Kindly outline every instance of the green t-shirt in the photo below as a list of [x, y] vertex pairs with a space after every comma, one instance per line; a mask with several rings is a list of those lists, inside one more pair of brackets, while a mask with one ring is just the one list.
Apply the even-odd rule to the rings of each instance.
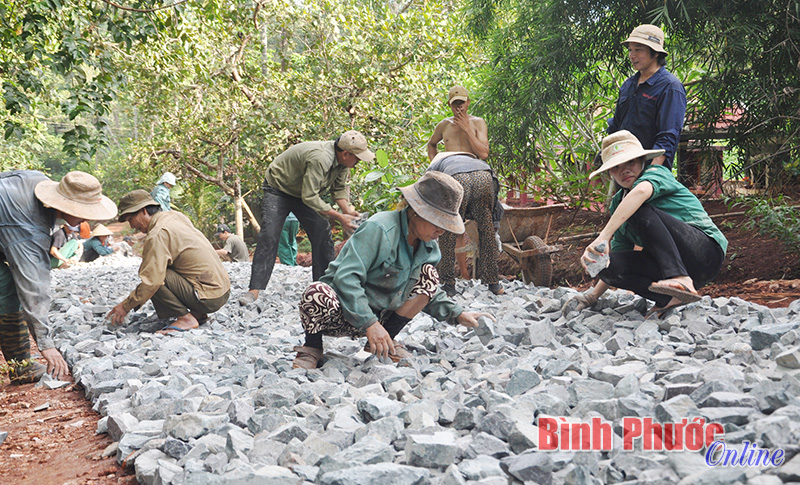
[[[653, 165], [646, 168], [633, 187], [645, 181], [650, 182], [653, 188], [653, 193], [646, 203], [663, 211], [679, 220], [699, 229], [717, 242], [725, 253], [727, 249], [728, 241], [712, 221], [696, 196], [674, 178], [669, 169], [660, 165]], [[626, 221], [615, 233], [612, 239], [611, 244], [613, 251], [632, 250], [634, 245], [643, 246], [642, 241]], [[609, 208], [611, 215], [615, 212], [627, 190], [623, 188], [615, 194]]]
[[269, 186], [294, 197], [301, 198], [304, 204], [318, 212], [330, 211], [332, 207], [321, 198], [321, 194], [329, 190], [333, 199], [350, 199], [349, 186], [350, 169], [338, 163], [335, 154], [334, 141], [311, 141], [297, 144], [291, 147], [276, 157], [267, 169], [266, 180]]

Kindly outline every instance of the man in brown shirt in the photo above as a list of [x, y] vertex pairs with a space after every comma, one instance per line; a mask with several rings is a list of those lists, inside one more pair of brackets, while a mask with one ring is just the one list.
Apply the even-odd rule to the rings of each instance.
[[119, 206], [119, 222], [128, 221], [131, 227], [146, 234], [139, 273], [142, 281], [127, 298], [113, 308], [107, 316], [115, 326], [121, 324], [130, 310], [138, 308], [151, 298], [159, 318], [179, 317], [172, 324], [164, 328], [160, 333], [180, 332], [195, 328], [207, 320], [208, 314], [218, 310], [227, 302], [230, 292], [230, 281], [228, 275], [211, 245], [201, 232], [194, 228], [190, 220], [183, 214], [177, 211], [162, 212], [159, 204], [144, 190], [135, 190], [122, 197]]

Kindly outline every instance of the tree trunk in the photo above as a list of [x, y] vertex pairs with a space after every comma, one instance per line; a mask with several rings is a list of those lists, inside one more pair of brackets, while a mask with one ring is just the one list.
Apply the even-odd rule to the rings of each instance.
[[242, 209], [242, 204], [243, 200], [241, 196], [241, 186], [239, 180], [237, 176], [235, 183], [235, 195], [234, 199], [235, 203], [235, 219], [236, 233], [240, 238], [244, 238], [243, 226]]
[[250, 220], [251, 224], [257, 234], [260, 232], [260, 224], [258, 219], [253, 213], [246, 202], [243, 197], [239, 197], [239, 199], [243, 208], [248, 215], [248, 217]]

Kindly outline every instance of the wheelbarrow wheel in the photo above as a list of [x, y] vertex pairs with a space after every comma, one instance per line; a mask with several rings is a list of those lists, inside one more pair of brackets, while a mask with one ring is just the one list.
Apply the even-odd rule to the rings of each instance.
[[[551, 283], [553, 274], [553, 268], [550, 254], [546, 253], [528, 258], [521, 264], [523, 275], [523, 279], [525, 283], [532, 283], [536, 286], [542, 286], [549, 287]], [[530, 236], [524, 240], [522, 247], [526, 250], [544, 248], [547, 246], [542, 239], [537, 236]]]

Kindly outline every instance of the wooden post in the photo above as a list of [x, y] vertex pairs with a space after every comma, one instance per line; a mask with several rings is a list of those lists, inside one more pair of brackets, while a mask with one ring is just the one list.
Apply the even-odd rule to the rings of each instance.
[[235, 195], [234, 199], [235, 203], [235, 217], [236, 233], [240, 238], [244, 238], [243, 229], [242, 204], [241, 189], [240, 181], [237, 175], [235, 182]]

